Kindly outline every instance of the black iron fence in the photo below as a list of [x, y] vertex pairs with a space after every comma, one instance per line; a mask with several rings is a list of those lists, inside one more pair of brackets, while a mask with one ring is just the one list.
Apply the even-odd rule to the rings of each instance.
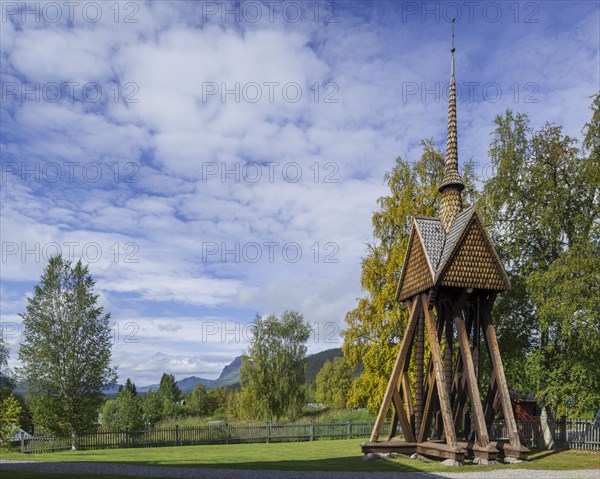
[[[136, 431], [101, 431], [78, 436], [78, 448], [84, 450], [218, 444], [265, 443], [308, 441], [328, 439], [368, 438], [375, 422], [369, 421], [347, 421], [343, 422], [266, 423], [254, 424], [231, 424], [223, 423], [192, 427], [161, 428]], [[600, 426], [590, 421], [567, 419], [563, 417], [557, 421], [553, 428], [554, 440], [559, 447], [577, 449], [600, 450]], [[71, 449], [71, 437], [38, 436], [31, 439], [21, 439], [21, 451], [27, 453], [46, 452]], [[523, 445], [534, 448], [543, 447], [544, 443], [540, 422], [517, 422], [520, 439]], [[491, 439], [508, 439], [508, 433], [503, 422], [499, 421], [493, 424], [489, 432]], [[389, 424], [383, 424], [383, 432], [389, 428]]]

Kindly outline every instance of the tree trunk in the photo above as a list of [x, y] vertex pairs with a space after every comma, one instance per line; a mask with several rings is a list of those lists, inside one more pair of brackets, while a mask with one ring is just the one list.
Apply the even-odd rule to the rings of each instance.
[[75, 451], [79, 449], [79, 438], [76, 431], [72, 430], [71, 435], [71, 447], [73, 451]]
[[554, 436], [554, 429], [555, 423], [553, 414], [549, 407], [544, 404], [541, 409], [540, 423], [544, 442], [544, 447], [550, 450], [555, 449]]

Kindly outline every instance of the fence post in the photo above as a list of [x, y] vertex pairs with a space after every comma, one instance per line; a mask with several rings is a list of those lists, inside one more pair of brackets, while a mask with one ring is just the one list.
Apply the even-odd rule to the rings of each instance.
[[313, 441], [314, 439], [314, 423], [312, 420], [310, 423], [310, 441]]
[[126, 448], [130, 447], [129, 446], [129, 428], [127, 428], [125, 429], [126, 439]]
[[560, 441], [563, 445], [563, 447], [569, 448], [568, 440], [567, 425], [567, 420], [566, 416], [562, 415], [560, 419]]
[[266, 443], [270, 443], [270, 423], [267, 422], [266, 425]]
[[22, 453], [23, 453], [25, 448], [24, 443], [24, 433], [22, 430], [20, 433], [20, 448]]
[[351, 437], [351, 424], [350, 420], [347, 420], [347, 429], [346, 433], [347, 439], [350, 439]]
[[179, 427], [177, 424], [175, 427], [176, 445], [177, 446], [179, 446], [180, 445], [179, 440]]

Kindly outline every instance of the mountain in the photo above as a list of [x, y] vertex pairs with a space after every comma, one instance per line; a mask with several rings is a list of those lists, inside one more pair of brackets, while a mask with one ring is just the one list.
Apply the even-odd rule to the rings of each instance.
[[[177, 384], [183, 393], [189, 393], [195, 388], [197, 384], [202, 384], [209, 390], [218, 387], [238, 387], [240, 380], [240, 370], [242, 362], [242, 357], [238, 356], [229, 364], [224, 367], [219, 377], [215, 380], [206, 379], [193, 376], [177, 381]], [[306, 370], [306, 382], [311, 383], [316, 380], [316, 376], [327, 360], [332, 361], [337, 357], [343, 356], [341, 348], [334, 348], [311, 355], [306, 358], [307, 367]], [[150, 390], [158, 390], [159, 384], [152, 384], [152, 385], [137, 387], [138, 393], [144, 393]], [[119, 384], [113, 388], [102, 391], [105, 396], [113, 396], [117, 394]]]
[[240, 370], [242, 362], [242, 356], [237, 356], [229, 365], [225, 366], [219, 377], [216, 381], [220, 386], [224, 387], [236, 385], [240, 382]]
[[327, 360], [333, 362], [336, 357], [342, 357], [343, 355], [341, 348], [334, 348], [316, 353], [307, 357], [306, 360], [306, 383], [312, 383], [316, 381], [316, 377], [319, 371], [320, 371]]

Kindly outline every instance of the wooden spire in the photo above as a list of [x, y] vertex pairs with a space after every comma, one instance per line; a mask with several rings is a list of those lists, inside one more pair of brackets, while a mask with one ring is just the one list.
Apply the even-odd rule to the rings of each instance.
[[441, 194], [440, 218], [443, 228], [447, 233], [457, 214], [462, 210], [462, 203], [461, 192], [464, 188], [464, 184], [458, 170], [457, 124], [456, 117], [456, 94], [454, 48], [454, 25], [455, 19], [452, 19], [452, 25], [451, 72], [449, 98], [448, 123], [446, 155], [445, 168], [444, 175], [439, 190]]

